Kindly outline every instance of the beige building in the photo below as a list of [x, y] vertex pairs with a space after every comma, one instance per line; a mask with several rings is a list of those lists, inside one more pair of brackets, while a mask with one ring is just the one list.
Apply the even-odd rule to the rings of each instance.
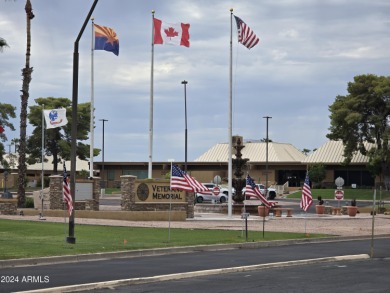
[[[343, 164], [344, 159], [343, 155], [344, 149], [342, 141], [329, 141], [301, 162], [306, 165], [321, 163], [326, 166], [326, 178], [323, 182], [324, 186], [334, 187], [335, 186], [334, 182], [336, 178], [341, 177], [344, 179], [346, 187], [361, 187], [374, 186], [376, 182], [381, 182], [380, 178], [373, 178], [366, 167], [368, 163], [368, 158], [357, 152], [352, 158], [351, 162], [348, 166]], [[369, 149], [371, 145], [367, 143], [365, 148]]]
[[[308, 156], [304, 154], [291, 144], [272, 142], [268, 142], [268, 163], [266, 156], [266, 142], [245, 142], [241, 157], [249, 159], [245, 173], [249, 173], [256, 182], [265, 184], [266, 174], [268, 168], [268, 186], [293, 189], [302, 187], [307, 168], [310, 164], [323, 163], [327, 171], [326, 178], [322, 184], [329, 187], [334, 187], [334, 180], [339, 176], [345, 179], [345, 186], [374, 186], [374, 181], [366, 167], [368, 158], [357, 153], [349, 166], [343, 166], [343, 146], [341, 141], [329, 141]], [[228, 168], [228, 143], [219, 143], [212, 147], [192, 162], [187, 162], [187, 169], [189, 174], [201, 182], [212, 182], [214, 177], [218, 175], [223, 179], [223, 183], [227, 184]], [[108, 187], [120, 186], [120, 175], [134, 175], [141, 179], [148, 178], [148, 162], [104, 162], [104, 173], [100, 177], [106, 181]], [[170, 164], [166, 162], [153, 162], [153, 178], [164, 178], [166, 174], [170, 172]], [[95, 170], [102, 170], [102, 162], [95, 162]], [[184, 162], [176, 162], [180, 168], [184, 170]]]
[[[41, 180], [42, 168], [44, 171], [44, 176], [46, 177], [52, 175], [63, 175], [63, 162], [59, 163], [57, 169], [57, 174], [54, 174], [53, 170], [52, 157], [46, 155], [46, 163], [45, 161], [42, 167], [42, 163], [37, 163], [30, 165], [27, 164], [27, 186], [35, 187]], [[10, 173], [8, 177], [6, 182], [7, 188], [11, 188], [17, 186], [18, 174], [18, 155], [14, 153], [9, 154], [5, 154], [4, 158], [10, 165]], [[89, 168], [89, 162], [77, 159], [76, 166], [76, 173], [81, 174], [83, 170], [88, 172]], [[4, 180], [4, 167], [0, 164], [0, 188], [3, 188], [5, 183]], [[65, 164], [68, 174], [70, 174], [70, 161], [66, 161]]]
[[[341, 176], [345, 181], [345, 186], [374, 186], [375, 182], [366, 167], [369, 158], [357, 153], [348, 166], [343, 165], [343, 146], [341, 141], [329, 141], [312, 153], [307, 156], [291, 144], [272, 142], [268, 142], [268, 162], [267, 158], [267, 144], [263, 142], [245, 142], [242, 151], [242, 158], [249, 159], [244, 172], [252, 177], [256, 182], [265, 184], [266, 177], [268, 177], [267, 185], [279, 188], [279, 192], [287, 189], [296, 189], [302, 186], [306, 173], [307, 167], [312, 164], [323, 163], [326, 168], [326, 179], [322, 182], [322, 186], [335, 187], [334, 180]], [[219, 143], [212, 147], [192, 162], [187, 162], [187, 169], [189, 174], [201, 182], [213, 182], [214, 176], [220, 176], [223, 184], [227, 184], [228, 170], [228, 143]], [[102, 162], [94, 162], [95, 175], [101, 177], [105, 187], [120, 187], [120, 176], [125, 175], [133, 175], [145, 180], [148, 176], [148, 162], [104, 162], [104, 169]], [[170, 171], [170, 162], [153, 162], [152, 175], [154, 179], [165, 178]], [[40, 180], [42, 164], [36, 164], [27, 166], [28, 172], [27, 176], [30, 183]], [[76, 160], [77, 173], [89, 170], [89, 165], [87, 161]], [[44, 164], [45, 176], [52, 175], [52, 165], [49, 157], [48, 162]], [[183, 171], [185, 162], [175, 162]], [[0, 172], [0, 187], [4, 185], [2, 171]], [[58, 174], [62, 174], [62, 164], [58, 164]], [[13, 173], [17, 172], [17, 166], [10, 171]], [[66, 164], [69, 173], [70, 169], [69, 160]]]

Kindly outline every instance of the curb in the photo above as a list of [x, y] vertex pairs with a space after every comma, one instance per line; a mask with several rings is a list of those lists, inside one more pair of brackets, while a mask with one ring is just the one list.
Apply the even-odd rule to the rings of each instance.
[[330, 262], [359, 260], [370, 259], [369, 255], [365, 254], [360, 254], [358, 255], [351, 255], [328, 257], [321, 258], [292, 261], [270, 263], [236, 267], [217, 269], [205, 270], [172, 274], [149, 277], [134, 278], [102, 282], [67, 286], [19, 292], [39, 293], [52, 292], [72, 292], [108, 288], [120, 286], [141, 284], [155, 282], [175, 280], [202, 276], [206, 276], [239, 272], [243, 272], [255, 270], [294, 266], [312, 264]]

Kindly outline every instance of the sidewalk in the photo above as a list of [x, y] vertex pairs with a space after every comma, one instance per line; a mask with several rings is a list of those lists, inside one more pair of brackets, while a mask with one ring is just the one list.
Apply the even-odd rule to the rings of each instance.
[[[376, 215], [374, 219], [370, 214], [360, 213], [356, 217], [327, 215], [305, 214], [299, 214], [289, 218], [283, 216], [279, 218], [271, 217], [266, 217], [264, 220], [265, 231], [308, 233], [306, 234], [317, 233], [341, 236], [371, 236], [373, 223], [374, 223], [374, 235], [390, 235], [390, 216], [386, 215]], [[240, 230], [245, 229], [245, 220], [239, 215], [233, 215], [230, 217], [224, 214], [210, 213], [196, 213], [194, 218], [183, 221], [125, 221], [101, 219], [77, 218], [76, 214], [75, 224], [124, 226], [129, 227], [149, 227], [199, 229], [211, 229]], [[247, 224], [248, 230], [255, 231], [263, 231], [263, 218], [251, 215], [247, 220]], [[35, 221], [42, 221], [37, 216], [4, 215], [0, 215], [0, 219], [22, 220]], [[45, 217], [45, 221], [64, 223], [65, 219], [56, 217]]]

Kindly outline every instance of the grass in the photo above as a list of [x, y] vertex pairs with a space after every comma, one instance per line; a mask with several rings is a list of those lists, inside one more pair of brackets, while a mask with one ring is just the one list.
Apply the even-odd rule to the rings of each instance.
[[[372, 200], [374, 192], [372, 189], [344, 189], [344, 200], [350, 200], [354, 199], [359, 200]], [[312, 193], [313, 199], [317, 199], [320, 195], [323, 200], [330, 199], [334, 199], [334, 195], [335, 189], [311, 189]], [[376, 195], [376, 200], [389, 201], [390, 199], [390, 191], [381, 191], [381, 192], [377, 190]], [[301, 198], [302, 191], [300, 191], [292, 194], [288, 195], [288, 198]]]
[[114, 193], [118, 194], [118, 193], [120, 194], [121, 193], [121, 189], [119, 188], [106, 188], [105, 190], [105, 194], [108, 195], [110, 195]]
[[[76, 244], [68, 244], [65, 240], [68, 235], [68, 224], [61, 223], [22, 221], [0, 219], [0, 260], [35, 257], [82, 254], [156, 248], [199, 245], [239, 243], [246, 242], [245, 231], [221, 230], [181, 229], [153, 228], [121, 227], [84, 225], [76, 225], [75, 232]], [[307, 238], [309, 236], [302, 233], [295, 233], [265, 232], [264, 239], [261, 231], [248, 231], [248, 242]], [[310, 234], [311, 239], [326, 236], [319, 234]]]

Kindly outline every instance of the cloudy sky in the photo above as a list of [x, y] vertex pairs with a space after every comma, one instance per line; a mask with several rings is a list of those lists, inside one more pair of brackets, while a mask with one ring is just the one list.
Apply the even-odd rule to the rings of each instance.
[[[238, 43], [235, 23], [233, 29], [233, 133], [248, 139], [261, 139], [266, 137], [266, 116], [273, 117], [269, 121], [269, 138], [275, 142], [289, 143], [300, 149], [316, 149], [327, 141], [326, 136], [330, 124], [328, 107], [338, 95], [345, 95], [347, 84], [357, 75], [364, 74], [389, 75], [390, 61], [390, 2], [386, 0], [277, 0], [252, 1], [192, 0], [149, 1], [135, 0], [99, 0], [93, 15], [95, 23], [113, 28], [118, 35], [120, 43], [119, 57], [107, 51], [94, 51], [95, 83], [95, 147], [102, 148], [102, 119], [109, 120], [105, 124], [105, 161], [149, 161], [149, 114], [150, 102], [152, 10], [156, 10], [155, 17], [170, 23], [184, 22], [190, 24], [190, 48], [156, 45], [154, 56], [154, 128], [153, 161], [184, 160], [184, 135], [185, 125], [183, 80], [187, 80], [188, 161], [194, 160], [215, 144], [228, 142], [230, 8], [260, 36], [260, 44], [250, 50]], [[81, 0], [31, 0], [35, 17], [31, 22], [32, 34], [31, 65], [33, 69], [29, 105], [35, 105], [34, 98], [54, 96], [72, 99], [72, 68], [74, 43], [93, 1]], [[25, 0], [0, 0], [0, 35], [11, 45], [0, 54], [0, 102], [14, 104], [20, 114], [21, 69], [25, 66], [26, 34]], [[91, 74], [91, 23], [89, 23], [79, 43], [79, 102], [90, 102]], [[9, 140], [19, 136], [19, 119], [13, 121], [17, 131], [7, 133]], [[101, 155], [93, 161], [102, 161]]]

